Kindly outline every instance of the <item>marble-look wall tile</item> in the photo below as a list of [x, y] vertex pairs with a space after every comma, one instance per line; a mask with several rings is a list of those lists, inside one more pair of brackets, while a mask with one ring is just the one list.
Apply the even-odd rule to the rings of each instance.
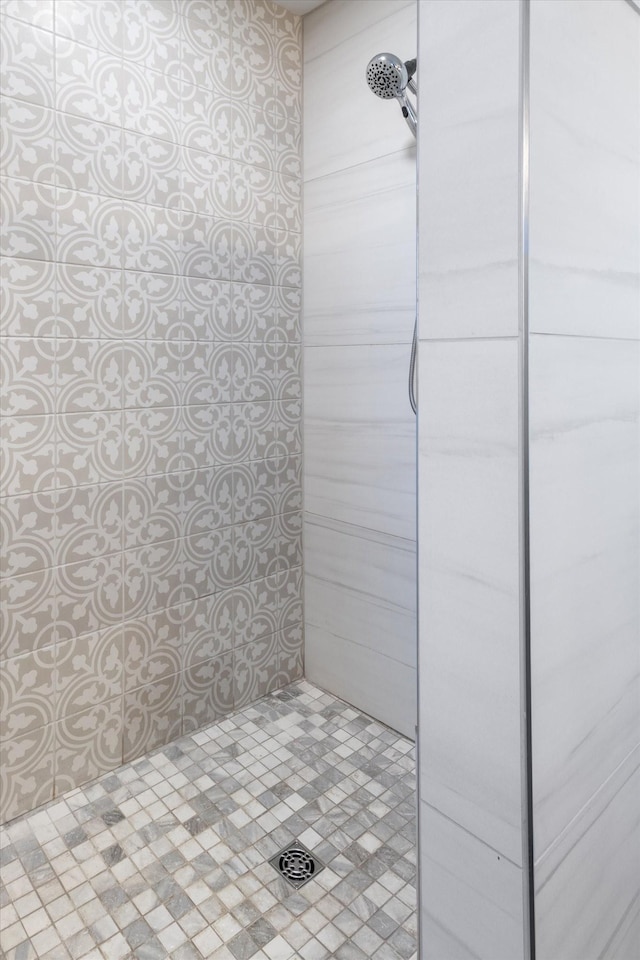
[[534, 0], [531, 5], [531, 117], [530, 418], [533, 827], [535, 870], [536, 953], [541, 960], [634, 957], [639, 953], [640, 851], [640, 593], [640, 391], [640, 275], [640, 212], [638, 191], [640, 132], [638, 69], [640, 18], [628, 3], [547, 4]]
[[422, 130], [426, 148], [420, 153], [420, 221], [425, 227], [420, 238], [419, 295], [425, 306], [420, 325], [420, 339], [518, 335], [518, 156], [519, 4], [508, 0], [435, 0], [421, 7], [423, 28], [418, 76], [421, 117], [427, 118]]
[[640, 739], [640, 619], [639, 602], [640, 444], [638, 375], [640, 368], [640, 345], [632, 341], [532, 336], [530, 348], [530, 426], [533, 781], [536, 857], [542, 855]]
[[416, 152], [409, 147], [402, 152], [374, 159], [307, 182], [304, 195], [305, 215], [304, 237], [305, 249], [305, 345], [392, 343], [410, 343], [415, 319], [415, 278]]
[[[640, 691], [638, 530], [640, 474], [638, 310], [638, 18], [628, 3], [531, 3], [531, 244], [529, 365], [532, 737], [536, 955], [543, 960], [635, 957], [640, 947], [637, 903], [640, 832], [637, 762]], [[527, 934], [526, 917], [508, 909], [513, 894], [522, 903], [521, 693], [519, 656], [518, 495], [521, 488], [519, 423], [517, 253], [518, 40], [521, 3], [436, 2], [421, 7], [421, 118], [429, 117], [428, 143], [420, 164], [420, 406], [429, 413], [420, 420], [420, 652], [429, 669], [421, 672], [420, 784], [422, 805], [421, 877], [425, 957], [520, 957]], [[471, 847], [481, 841], [492, 867], [506, 862], [515, 872], [508, 889], [482, 868]], [[510, 361], [486, 379], [479, 356], [494, 350]], [[501, 912], [489, 927], [490, 909], [478, 907], [475, 892], [479, 877], [482, 891]], [[504, 914], [515, 918], [519, 941], [505, 939]], [[456, 857], [452, 835], [458, 832], [469, 849]], [[432, 861], [448, 836], [438, 870]], [[469, 464], [459, 467], [466, 448]]]
[[422, 661], [429, 665], [420, 678], [420, 713], [425, 733], [421, 751], [421, 798], [517, 864], [521, 863], [520, 692], [519, 612], [518, 393], [518, 348], [516, 340], [449, 341], [420, 343], [420, 404], [430, 412], [421, 422], [419, 449], [420, 500], [419, 519], [420, 566], [419, 575], [420, 617], [419, 643]]
[[[416, 53], [416, 3], [403, 0], [382, 0], [373, 4], [329, 4], [326, 11], [316, 10], [305, 20], [305, 64], [303, 149], [305, 182], [389, 154], [415, 150], [415, 141], [403, 120], [398, 105], [381, 100], [370, 91], [365, 81], [365, 68], [372, 56], [383, 50], [393, 50], [404, 59], [411, 59]], [[333, 39], [326, 34], [323, 20], [330, 17], [332, 21]], [[317, 22], [323, 34], [316, 45], [313, 38]], [[342, 34], [342, 23], [346, 25], [347, 37]], [[360, 21], [354, 30], [354, 18]]]
[[526, 874], [523, 816], [520, 590], [520, 364], [518, 284], [518, 159], [520, 4], [504, 0], [435, 0], [420, 6], [418, 79], [420, 103], [418, 290], [419, 316], [418, 385], [418, 571], [420, 871], [422, 960], [508, 960], [529, 956], [525, 908]]
[[407, 390], [409, 345], [337, 345], [307, 348], [305, 362], [305, 507], [308, 513], [337, 520], [411, 540], [415, 540], [415, 418], [408, 403]]
[[306, 573], [309, 593], [306, 597], [308, 619], [317, 627], [367, 645], [371, 650], [398, 660], [409, 666], [415, 664], [415, 542], [380, 534], [355, 526], [307, 514], [305, 523]]
[[416, 0], [379, 0], [373, 5], [367, 0], [332, 0], [331, 4], [325, 4], [315, 10], [312, 18], [303, 19], [304, 35], [304, 53], [305, 63], [329, 52], [335, 47], [336, 37], [336, 21], [340, 24], [340, 35], [343, 41], [350, 41], [359, 33], [397, 13], [400, 7], [413, 5]]
[[536, 0], [531, 4], [530, 211], [530, 329], [535, 332], [607, 337], [640, 338], [640, 280], [637, 273], [640, 256], [640, 85], [638, 73], [638, 50], [640, 46], [640, 16], [626, 3], [593, 2], [578, 4], [565, 0], [550, 4]]
[[309, 569], [307, 601], [314, 612], [306, 618], [305, 671], [313, 679], [413, 738], [415, 723], [415, 422], [407, 397], [408, 366], [415, 313], [415, 143], [396, 105], [384, 102], [369, 91], [364, 75], [367, 62], [377, 52], [390, 48], [406, 59], [415, 56], [417, 4], [411, 0], [381, 0], [375, 3], [335, 0], [314, 10], [305, 19], [304, 107], [305, 255], [304, 329], [305, 501], [305, 564]]
[[[422, 844], [420, 855], [420, 912], [422, 949], [421, 960], [477, 960], [484, 957], [493, 960], [524, 960], [523, 873], [521, 868], [500, 855], [492, 848], [426, 803], [421, 801], [419, 813]], [[552, 960], [559, 960], [560, 954], [555, 954]]]
[[606, 960], [614, 960], [621, 957], [633, 957], [640, 952], [640, 896], [637, 896], [629, 906], [613, 935], [607, 947], [607, 951], [604, 956]]
[[323, 579], [336, 579], [339, 583], [351, 584], [362, 593], [375, 597], [389, 598], [399, 609], [413, 612], [415, 600], [415, 542], [382, 534], [359, 527], [308, 514], [306, 518], [305, 535], [308, 546], [318, 545], [308, 553], [310, 574]]
[[638, 865], [640, 858], [640, 751], [636, 750], [601, 792], [581, 815], [565, 832], [560, 841], [561, 850], [554, 851], [536, 865], [536, 955], [543, 960], [582, 960], [593, 957], [609, 960], [631, 960], [640, 953], [640, 926], [637, 921], [638, 887]]
[[[362, 591], [355, 577], [343, 583], [307, 572], [305, 580], [305, 613], [307, 624], [332, 637], [341, 636], [347, 641], [366, 644], [369, 653], [391, 658], [408, 667], [415, 667], [415, 645], [416, 623], [415, 611], [399, 605], [389, 589], [388, 594], [378, 595]], [[342, 541], [354, 541], [353, 560], [365, 564], [370, 541], [365, 537], [352, 537], [335, 529], [326, 537], [330, 541], [336, 540], [336, 546], [340, 546]], [[305, 535], [315, 542], [310, 523], [306, 526]], [[408, 575], [412, 573], [414, 557], [406, 562]], [[393, 557], [393, 547], [378, 548]], [[405, 545], [401, 544], [395, 549], [404, 557]], [[339, 672], [329, 667], [335, 673]]]
[[357, 526], [333, 521], [307, 514], [305, 529], [305, 669], [308, 677], [412, 738], [415, 732], [415, 542], [376, 533]]
[[[308, 619], [305, 634], [305, 674], [322, 688], [329, 689], [336, 695], [411, 739], [415, 738], [415, 667], [406, 665], [393, 658], [382, 655], [365, 645], [343, 637], [335, 636], [315, 626]], [[362, 636], [363, 628], [362, 624], [357, 635]], [[341, 597], [333, 599], [340, 604]]]

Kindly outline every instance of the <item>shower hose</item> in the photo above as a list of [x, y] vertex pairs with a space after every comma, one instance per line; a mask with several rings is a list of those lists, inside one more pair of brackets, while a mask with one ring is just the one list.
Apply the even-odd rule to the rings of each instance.
[[412, 345], [411, 350], [409, 370], [408, 389], [410, 403], [414, 414], [417, 414], [417, 404], [415, 388], [416, 370], [417, 340], [417, 314], [416, 316], [414, 326]]

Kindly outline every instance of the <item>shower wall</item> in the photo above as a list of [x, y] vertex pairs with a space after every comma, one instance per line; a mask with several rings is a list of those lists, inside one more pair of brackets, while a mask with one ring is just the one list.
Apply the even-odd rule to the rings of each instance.
[[640, 12], [621, 0], [556, 1], [533, 0], [531, 4], [530, 149], [530, 317], [531, 663], [536, 954], [539, 960], [629, 959], [640, 956], [640, 142]]
[[2, 375], [0, 725], [2, 785], [0, 819], [8, 819], [245, 704], [302, 674], [301, 567], [300, 204], [301, 20], [269, 2], [216, 0], [105, 2], [9, 0], [2, 4], [2, 310], [0, 348]]
[[487, 960], [525, 960], [526, 865], [523, 856], [522, 730], [520, 616], [519, 424], [518, 149], [520, 4], [509, 0], [436, 0], [420, 5], [419, 40], [420, 73], [419, 250], [419, 627], [419, 771], [421, 960], [476, 958]]
[[[635, 960], [640, 954], [640, 141], [640, 18], [638, 8], [621, 0], [455, 0], [435, 0], [420, 6], [420, 74], [419, 255], [420, 374], [419, 417], [419, 557], [421, 959]], [[531, 743], [525, 722], [530, 705]]]
[[389, 49], [407, 59], [416, 55], [416, 0], [330, 0], [304, 18], [304, 225], [305, 635], [305, 672], [311, 680], [407, 735], [414, 737], [416, 672], [415, 599], [415, 422], [407, 396], [408, 365], [415, 313], [415, 143], [396, 104], [375, 98], [365, 83], [365, 68], [372, 55]]

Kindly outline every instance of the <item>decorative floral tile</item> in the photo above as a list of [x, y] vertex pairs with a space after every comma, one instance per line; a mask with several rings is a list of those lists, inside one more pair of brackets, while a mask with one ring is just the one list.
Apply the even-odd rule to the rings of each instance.
[[[42, 29], [34, 24], [12, 19], [7, 16], [3, 26], [3, 40], [0, 50], [0, 93], [4, 96], [11, 97], [53, 108], [54, 78], [54, 38], [49, 27]], [[22, 7], [22, 16], [26, 17], [28, 12], [26, 3]], [[14, 0], [12, 10], [18, 6], [18, 1]]]
[[48, 184], [56, 184], [55, 151], [55, 115], [53, 111], [37, 104], [18, 99], [2, 97], [0, 101], [0, 168], [6, 176]]
[[117, 768], [122, 762], [122, 711], [121, 698], [89, 708], [59, 721], [55, 725], [56, 746], [55, 769], [55, 790], [57, 795], [92, 780], [108, 771]]
[[125, 761], [133, 757], [137, 757], [177, 738], [181, 731], [182, 699], [182, 682], [180, 673], [144, 686], [125, 694], [124, 701], [124, 741], [123, 756]]
[[0, 818], [4, 822], [12, 819], [51, 799], [54, 791], [54, 747], [55, 739], [53, 723], [13, 739], [0, 743]]
[[3, 498], [0, 502], [0, 577], [12, 577], [52, 567], [56, 561], [55, 533], [57, 497], [52, 493], [43, 493]]
[[125, 688], [127, 692], [179, 673], [182, 667], [183, 606], [174, 606], [135, 620], [126, 620], [123, 627], [123, 652]]
[[232, 652], [219, 657], [198, 663], [187, 668], [184, 673], [183, 733], [194, 731], [221, 718], [232, 711], [234, 707], [234, 665]]
[[57, 644], [55, 658], [55, 715], [57, 720], [83, 712], [97, 705], [114, 699], [121, 695], [123, 690], [123, 628], [119, 625], [98, 633], [88, 634]]
[[56, 618], [57, 604], [55, 570], [49, 568], [6, 579], [0, 580], [0, 609], [2, 613], [0, 620], [0, 659], [15, 657], [27, 653], [32, 653], [54, 643], [56, 638]]
[[235, 646], [242, 646], [275, 633], [278, 628], [278, 615], [279, 603], [278, 576], [271, 576], [266, 578], [255, 580], [234, 588], [235, 635]]
[[[0, 463], [0, 587], [2, 607], [0, 659], [7, 664], [3, 734], [11, 746], [10, 769], [19, 773], [2, 803], [11, 816], [111, 770], [125, 755], [130, 759], [229, 712], [238, 696], [243, 703], [299, 674], [300, 580], [285, 574], [300, 563], [300, 222], [300, 129], [296, 117], [301, 45], [300, 20], [262, 0], [100, 0], [57, 0], [13, 0], [4, 0], [0, 75], [1, 183], [3, 213], [0, 403], [3, 458]], [[58, 917], [32, 917], [25, 948], [12, 928], [9, 952], [45, 957], [65, 949], [72, 956], [126, 956], [145, 945], [146, 930], [125, 912], [121, 918], [83, 916], [81, 927], [54, 928]], [[186, 957], [186, 940], [211, 929], [214, 901], [179, 928], [149, 927], [148, 948]], [[250, 939], [234, 942], [231, 955], [270, 943], [275, 926], [244, 908]], [[292, 111], [283, 112], [277, 98], [283, 91]]]
[[189, 669], [198, 663], [213, 659], [232, 649], [237, 628], [234, 613], [236, 606], [236, 591], [230, 588], [218, 593], [196, 599], [183, 605], [180, 613], [182, 625], [182, 651], [184, 668]]
[[0, 200], [3, 212], [3, 229], [0, 238], [0, 252], [3, 257], [11, 257], [50, 261], [55, 260], [56, 214], [56, 193], [54, 188], [46, 184], [30, 182], [25, 180], [6, 179], [0, 182]]
[[43, 649], [9, 659], [0, 662], [0, 690], [3, 694], [0, 698], [0, 740], [14, 740], [52, 722], [55, 717], [55, 698], [54, 647], [50, 646]]
[[55, 264], [26, 259], [1, 258], [0, 263], [0, 280], [2, 284], [3, 295], [0, 307], [0, 337], [50, 337], [55, 334], [56, 324], [56, 297]]

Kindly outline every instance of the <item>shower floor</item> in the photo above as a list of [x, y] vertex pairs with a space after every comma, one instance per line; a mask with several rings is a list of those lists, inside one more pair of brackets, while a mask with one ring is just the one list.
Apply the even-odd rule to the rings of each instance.
[[[351, 707], [302, 680], [211, 726], [163, 748], [8, 824], [1, 832], [0, 955], [10, 960], [106, 959], [243, 960], [251, 958], [320, 960], [331, 956], [346, 960], [405, 960], [416, 957], [415, 817], [413, 744]], [[298, 839], [324, 863], [326, 868], [299, 890], [292, 888], [267, 861], [293, 839]]]

